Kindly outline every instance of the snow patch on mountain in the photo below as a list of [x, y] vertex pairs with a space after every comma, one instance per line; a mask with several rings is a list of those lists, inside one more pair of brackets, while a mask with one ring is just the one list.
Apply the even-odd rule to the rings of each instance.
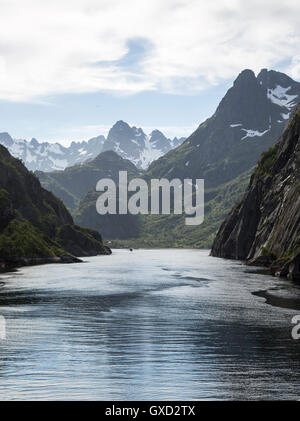
[[257, 131], [259, 130], [255, 130], [241, 129], [246, 132], [246, 135], [240, 140], [245, 140], [246, 138], [261, 137], [270, 131], [270, 129], [268, 129], [262, 132]]
[[133, 161], [134, 164], [139, 167], [139, 166], [143, 169], [147, 169], [151, 163], [159, 158], [164, 154], [161, 150], [162, 149], [157, 149], [156, 146], [157, 142], [150, 143], [150, 136], [145, 136], [144, 140], [145, 146], [145, 147], [140, 155], [138, 159], [136, 159], [136, 162]]
[[286, 108], [291, 111], [294, 106], [296, 105], [295, 101], [298, 96], [299, 95], [290, 95], [286, 93], [291, 90], [291, 86], [286, 88], [283, 87], [279, 85], [277, 85], [275, 89], [268, 89], [267, 95], [268, 97], [272, 102], [273, 103]]
[[241, 124], [231, 124], [230, 127], [233, 128], [237, 128], [239, 127], [241, 131], [243, 131], [247, 134], [240, 139], [243, 140], [244, 140], [248, 138], [261, 137], [265, 135], [266, 133], [270, 132], [271, 128], [272, 128], [271, 119], [269, 119], [269, 128], [263, 131], [256, 130], [252, 129], [245, 129], [241, 127], [243, 125]]

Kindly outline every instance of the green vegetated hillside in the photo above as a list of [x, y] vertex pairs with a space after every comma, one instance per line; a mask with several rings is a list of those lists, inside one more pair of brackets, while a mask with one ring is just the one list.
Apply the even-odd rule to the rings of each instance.
[[113, 151], [108, 151], [100, 154], [92, 160], [67, 168], [64, 170], [47, 173], [38, 171], [36, 173], [43, 187], [51, 191], [64, 202], [68, 209], [73, 212], [78, 208], [81, 201], [90, 191], [94, 191], [98, 180], [105, 178], [112, 178], [117, 184], [119, 177], [119, 171], [127, 171], [129, 179], [133, 177], [138, 177], [142, 173], [130, 161], [122, 158]]
[[[76, 223], [95, 229], [101, 232], [105, 239], [111, 240], [113, 246], [153, 247], [198, 247], [203, 248], [210, 247], [220, 225], [236, 201], [241, 199], [250, 176], [250, 172], [246, 172], [235, 179], [218, 187], [205, 189], [205, 222], [200, 226], [189, 227], [185, 225], [185, 215], [164, 215], [160, 216], [148, 215], [110, 215], [100, 216], [96, 210], [96, 202], [100, 193], [92, 190], [99, 178], [107, 176], [107, 170], [104, 166], [109, 167], [111, 178], [118, 182], [119, 170], [129, 170], [129, 178], [142, 177], [149, 181], [148, 173], [141, 173], [129, 162], [121, 158], [113, 152], [106, 152], [99, 155], [95, 161], [64, 170], [69, 174], [75, 171], [77, 177], [82, 180], [84, 177], [86, 185], [84, 190], [89, 191], [81, 199], [78, 207], [73, 213]], [[63, 172], [44, 174], [42, 180], [49, 179], [55, 176], [64, 180]], [[76, 177], [73, 188], [70, 193], [75, 195], [76, 183]], [[88, 171], [92, 171], [90, 177]], [[79, 174], [81, 169], [83, 175]]]
[[80, 256], [105, 253], [109, 253], [109, 249], [103, 245], [100, 234], [92, 230], [80, 227], [74, 224], [73, 219], [63, 203], [50, 192], [42, 188], [37, 177], [26, 169], [20, 160], [13, 158], [5, 147], [0, 146], [0, 260], [26, 258], [69, 256], [73, 255]]
[[120, 239], [122, 240], [130, 238], [135, 239], [141, 236], [141, 220], [139, 216], [129, 214], [125, 215], [99, 215], [96, 210], [96, 202], [100, 194], [96, 192], [90, 191], [81, 201], [78, 208], [74, 214], [75, 222], [83, 226], [88, 226], [102, 233], [103, 237], [109, 240], [116, 239]]
[[222, 225], [214, 242], [212, 250], [212, 256], [244, 260], [251, 264], [259, 264], [271, 266], [273, 272], [281, 276], [288, 276], [292, 279], [300, 279], [300, 104], [292, 117], [278, 144], [263, 154], [253, 174], [249, 185], [242, 201], [234, 207]]
[[185, 215], [157, 215], [139, 216], [139, 235], [134, 238], [127, 237], [126, 241], [122, 240], [113, 240], [112, 245], [116, 247], [141, 247], [146, 248], [157, 247], [210, 248], [217, 232], [221, 224], [232, 208], [232, 204], [240, 200], [243, 196], [245, 189], [249, 182], [251, 171], [248, 171], [230, 182], [213, 189], [207, 189], [205, 192], [205, 212], [204, 223], [199, 226], [189, 226], [185, 225]]
[[77, 224], [97, 230], [107, 240], [114, 238], [118, 238], [123, 239], [137, 237], [139, 234], [139, 218], [131, 215], [108, 215], [102, 216], [97, 213], [96, 208], [96, 201], [100, 194], [95, 191], [97, 182], [101, 179], [106, 178], [113, 179], [118, 186], [120, 171], [126, 171], [129, 179], [143, 176], [143, 172], [139, 170], [128, 160], [122, 158], [113, 151], [107, 151], [100, 154], [94, 159], [85, 163], [68, 168], [63, 171], [59, 171], [48, 173], [36, 172], [43, 186], [51, 190], [64, 201], [72, 213]]

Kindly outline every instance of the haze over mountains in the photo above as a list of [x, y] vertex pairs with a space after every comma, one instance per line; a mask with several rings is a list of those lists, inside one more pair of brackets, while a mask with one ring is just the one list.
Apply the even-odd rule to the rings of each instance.
[[101, 152], [111, 150], [116, 152], [122, 157], [130, 160], [139, 168], [146, 169], [150, 163], [161, 156], [182, 143], [186, 138], [179, 138], [169, 139], [165, 137], [163, 133], [158, 130], [154, 130], [150, 135], [146, 135], [141, 128], [131, 127], [126, 123], [122, 121], [118, 121], [110, 130], [107, 137], [101, 135], [93, 138], [87, 141], [76, 142], [72, 142], [70, 146], [65, 147], [59, 143], [40, 142], [33, 138], [31, 141], [20, 139], [14, 139], [7, 133], [0, 133], [0, 144], [6, 147], [13, 156], [22, 160], [28, 169], [34, 171], [38, 170], [49, 171], [62, 170], [66, 168], [94, 158]]

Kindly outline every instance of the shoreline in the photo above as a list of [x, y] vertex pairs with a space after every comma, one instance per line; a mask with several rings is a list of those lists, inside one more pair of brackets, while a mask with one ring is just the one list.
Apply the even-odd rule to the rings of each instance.
[[270, 305], [274, 307], [298, 311], [300, 310], [300, 298], [296, 297], [288, 297], [277, 295], [274, 293], [270, 292], [270, 290], [262, 290], [258, 291], [253, 291], [251, 295], [255, 296], [266, 299], [265, 300], [265, 305]]
[[48, 264], [62, 264], [77, 263], [81, 263], [84, 261], [74, 256], [61, 256], [59, 257], [51, 257], [29, 258], [18, 258], [4, 259], [0, 259], [0, 274], [14, 271], [22, 267], [30, 266], [34, 266]]

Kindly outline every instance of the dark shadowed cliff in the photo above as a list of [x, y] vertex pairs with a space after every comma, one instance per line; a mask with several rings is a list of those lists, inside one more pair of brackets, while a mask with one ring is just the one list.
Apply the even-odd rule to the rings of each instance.
[[0, 146], [0, 259], [2, 263], [7, 260], [22, 264], [21, 259], [54, 258], [65, 256], [65, 260], [72, 255], [83, 256], [110, 253], [109, 249], [103, 245], [101, 237], [97, 232], [74, 225], [73, 218], [61, 201], [51, 193], [41, 187], [38, 178], [28, 171], [20, 160], [13, 158], [5, 147]]
[[278, 143], [266, 152], [262, 156], [251, 179], [250, 184], [242, 201], [236, 205], [221, 227], [213, 244], [212, 255], [220, 257], [245, 260], [249, 263], [271, 266], [273, 273], [295, 279], [300, 278], [300, 150], [300, 105], [298, 105]]

